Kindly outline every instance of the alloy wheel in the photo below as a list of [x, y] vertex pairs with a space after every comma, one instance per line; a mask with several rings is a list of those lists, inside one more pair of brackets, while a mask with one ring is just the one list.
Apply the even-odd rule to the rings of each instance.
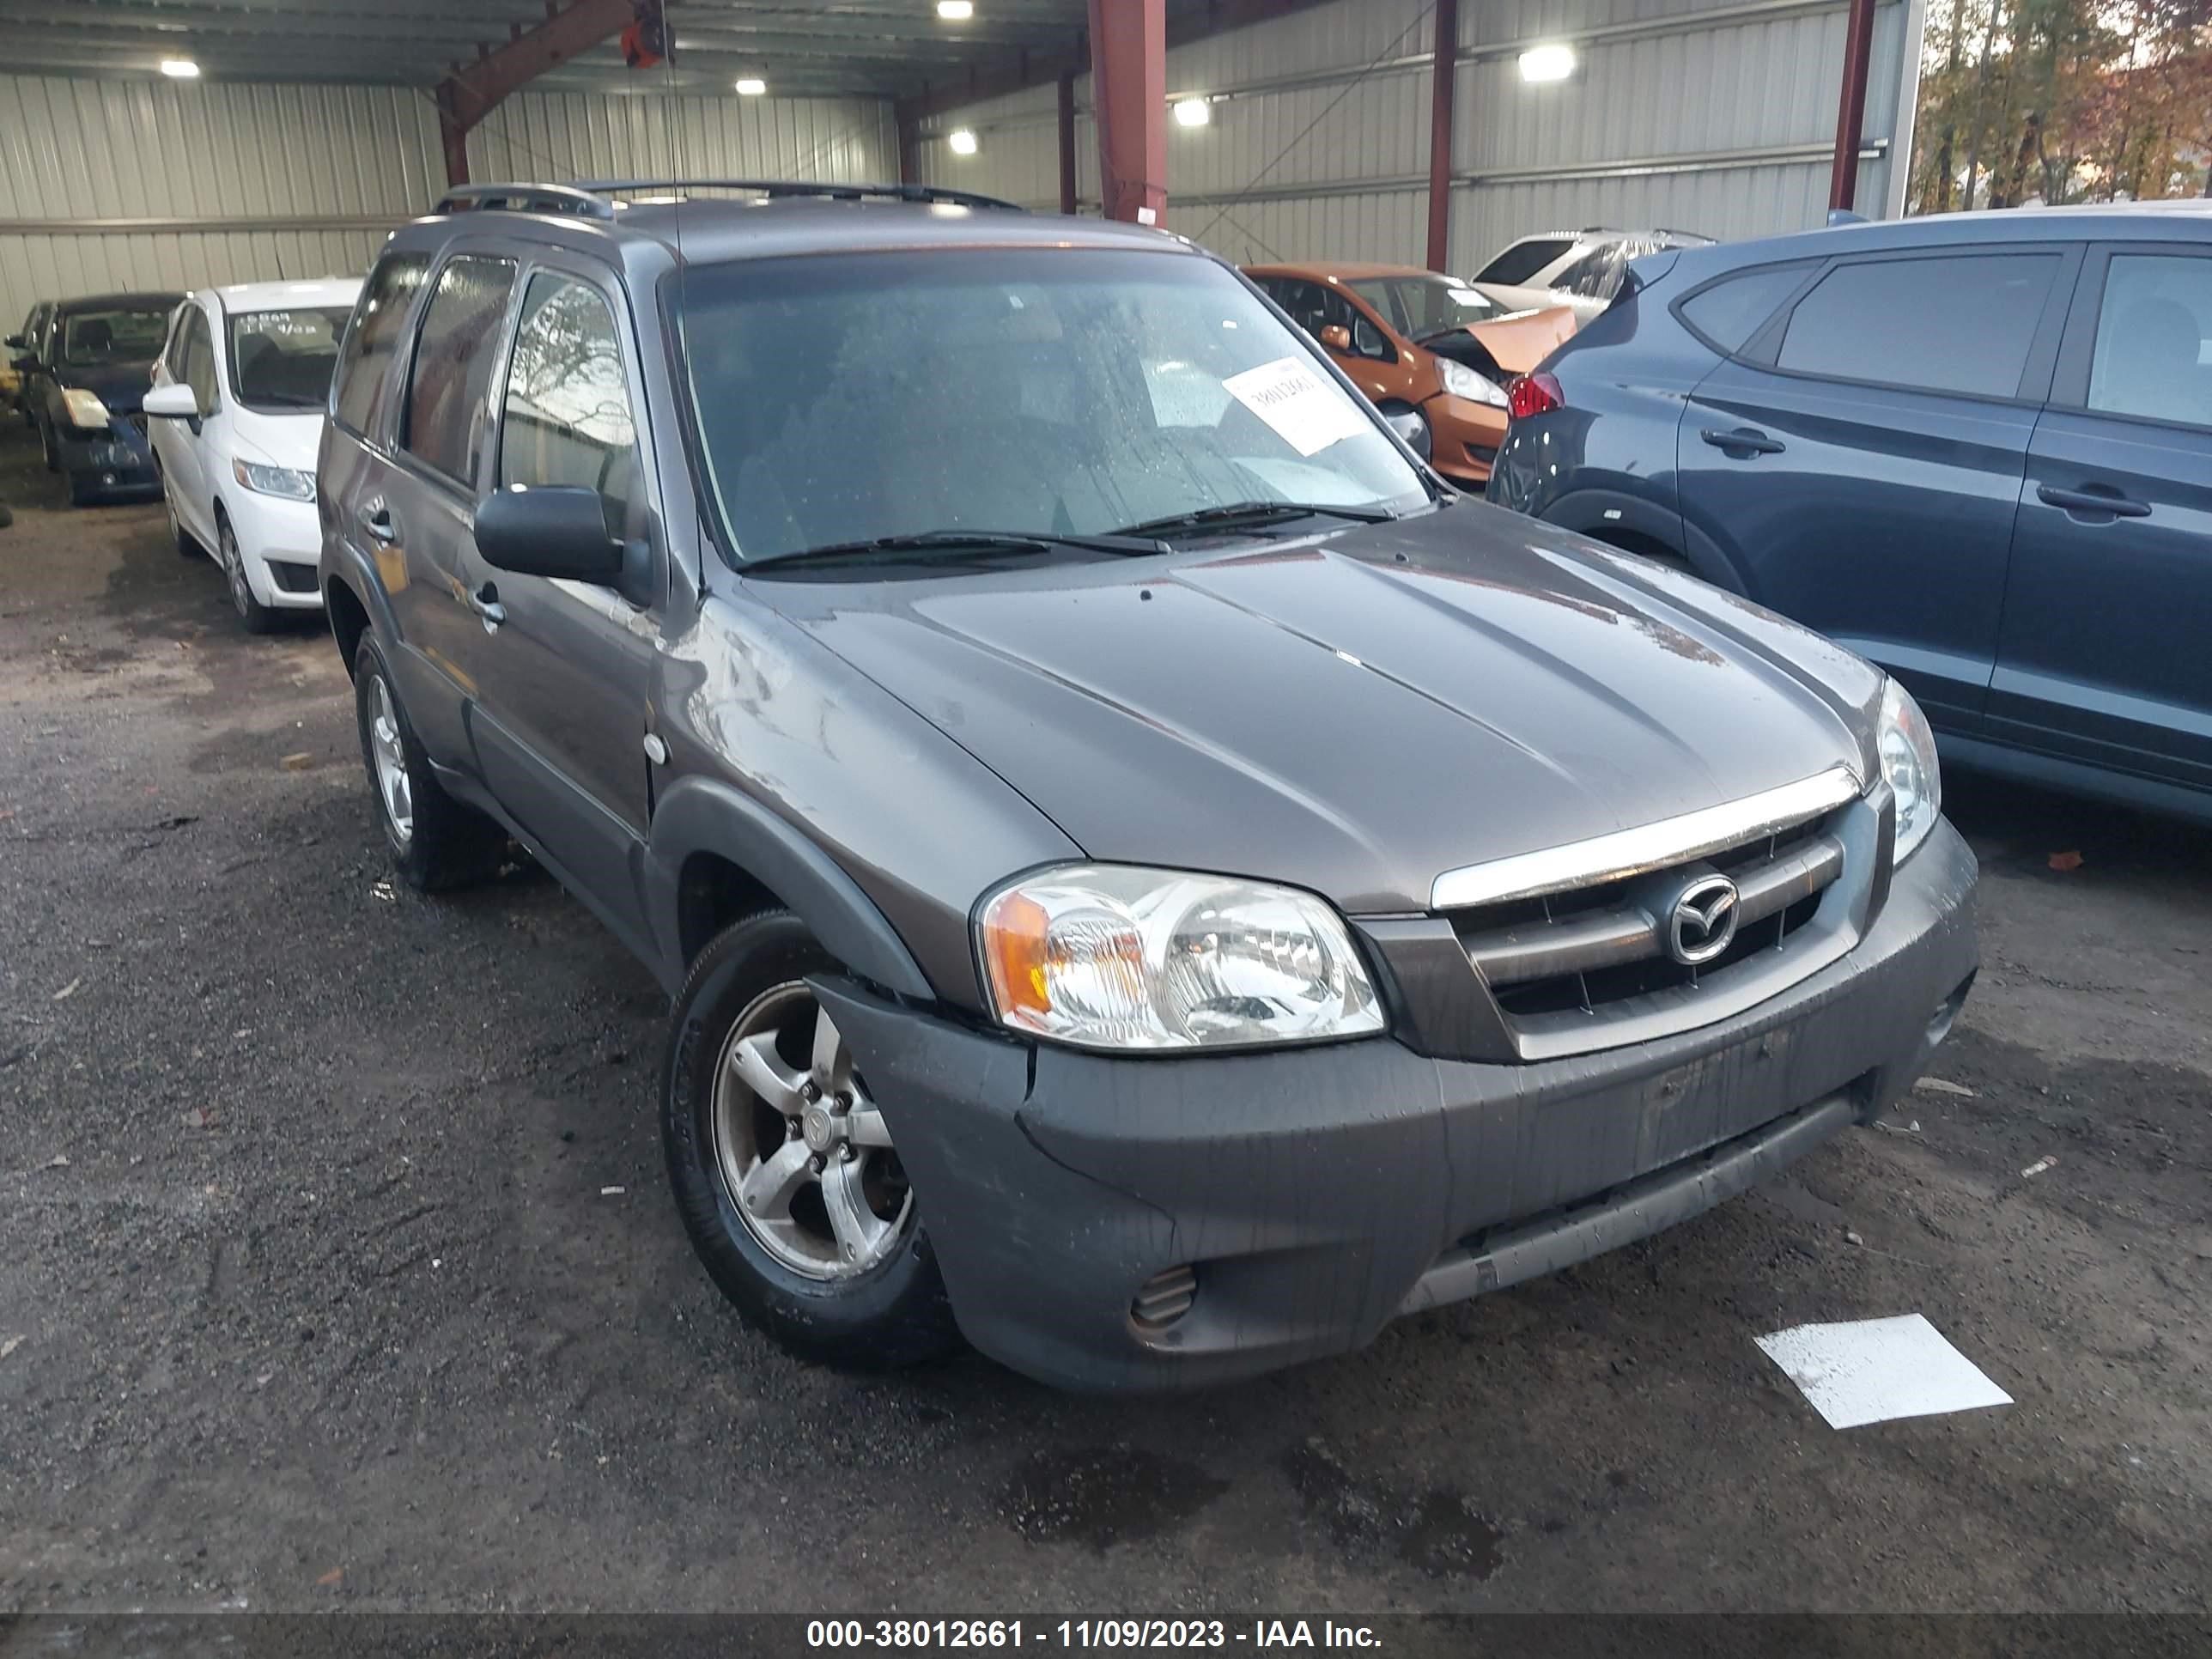
[[227, 520], [219, 525], [219, 539], [222, 561], [234, 606], [240, 618], [251, 620], [252, 608], [255, 603], [243, 565], [242, 556], [232, 530]]
[[404, 849], [412, 839], [413, 810], [411, 791], [396, 709], [388, 686], [381, 674], [375, 674], [368, 688], [370, 711], [370, 744], [380, 802], [388, 824], [398, 844]]
[[750, 1234], [778, 1263], [810, 1279], [833, 1281], [860, 1276], [894, 1255], [912, 1231], [913, 1197], [883, 1119], [854, 1069], [851, 1054], [836, 1027], [802, 980], [776, 986], [754, 1000], [733, 1025], [718, 1061], [713, 1085], [713, 1122], [718, 1166], [725, 1188]]

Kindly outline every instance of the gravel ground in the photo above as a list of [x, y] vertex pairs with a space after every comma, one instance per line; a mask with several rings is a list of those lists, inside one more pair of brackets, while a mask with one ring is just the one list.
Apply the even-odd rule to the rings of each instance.
[[[1590, 1608], [2204, 1610], [2212, 1578], [2206, 1288], [2212, 1272], [2212, 880], [2201, 831], [1954, 777], [1952, 807], [1984, 859], [1985, 972], [1931, 1088], [1761, 1191], [1650, 1243], [1527, 1287], [1398, 1324], [1369, 1352], [1219, 1394], [1127, 1401], [1066, 1398], [969, 1358], [906, 1378], [858, 1380], [796, 1364], [740, 1325], [696, 1268], [665, 1194], [653, 1099], [665, 1000], [608, 934], [541, 875], [435, 902], [386, 884], [340, 662], [319, 624], [264, 641], [237, 629], [213, 564], [173, 551], [156, 507], [67, 510], [11, 419], [0, 442], [0, 496], [18, 507], [0, 562], [0, 1609], [659, 1609], [969, 1613]], [[1830, 1431], [1752, 1342], [1783, 1325], [1919, 1310], [2017, 1399], [2011, 1408]]]

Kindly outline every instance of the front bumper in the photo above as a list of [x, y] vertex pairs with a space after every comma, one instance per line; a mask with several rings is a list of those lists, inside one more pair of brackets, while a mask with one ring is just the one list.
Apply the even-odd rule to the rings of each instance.
[[124, 495], [159, 490], [161, 480], [146, 434], [130, 416], [118, 416], [109, 428], [95, 433], [79, 428], [57, 428], [54, 440], [62, 472], [82, 482], [84, 493]]
[[317, 569], [320, 551], [320, 526], [315, 501], [296, 501], [227, 485], [222, 493], [243, 562], [250, 589], [259, 604], [274, 608], [313, 609], [322, 606], [323, 598]]
[[1432, 466], [1455, 483], [1480, 492], [1487, 482], [1509, 422], [1506, 410], [1444, 393], [1431, 399], [1421, 410], [1431, 423]]
[[[817, 987], [868, 1079], [912, 1178], [956, 1315], [975, 1346], [1018, 1370], [1072, 1389], [1166, 1388], [1218, 1382], [1364, 1346], [1392, 1318], [1565, 1267], [1709, 1208], [1856, 1121], [1869, 1122], [1911, 1084], [1945, 1031], [1977, 967], [1973, 854], [1947, 823], [1897, 873], [1883, 910], [1850, 954], [1744, 1014], [1645, 1044], [1523, 1066], [1431, 1060], [1387, 1038], [1260, 1054], [1122, 1059], [1013, 1042], [907, 1009], [841, 981]], [[1186, 1263], [1196, 1268], [1196, 1299], [1182, 1318], [1152, 1332], [1132, 1321], [1131, 1301], [1153, 1276]]]

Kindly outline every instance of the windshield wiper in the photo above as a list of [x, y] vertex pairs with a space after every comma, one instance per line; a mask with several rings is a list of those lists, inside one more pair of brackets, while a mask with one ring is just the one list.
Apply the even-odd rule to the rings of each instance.
[[1383, 523], [1400, 516], [1390, 509], [1364, 506], [1348, 506], [1265, 501], [1227, 504], [1152, 520], [1120, 529], [1114, 533], [1125, 536], [1157, 536], [1178, 530], [1253, 527], [1325, 514], [1361, 523]]
[[1045, 532], [939, 530], [833, 544], [747, 560], [749, 568], [811, 562], [858, 558], [874, 555], [930, 554], [956, 555], [970, 551], [1043, 553], [1061, 546], [1124, 556], [1154, 555], [1170, 550], [1158, 540], [1126, 533], [1096, 536]]

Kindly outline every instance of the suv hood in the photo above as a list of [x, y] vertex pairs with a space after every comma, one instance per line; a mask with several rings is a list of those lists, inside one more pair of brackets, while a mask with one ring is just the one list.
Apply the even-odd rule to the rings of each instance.
[[996, 771], [1097, 860], [1247, 874], [1318, 890], [1352, 915], [1421, 912], [1441, 872], [1645, 823], [1800, 780], [1841, 763], [1866, 778], [1880, 673], [1836, 646], [1717, 590], [1485, 505], [1464, 501], [1443, 511], [1322, 538], [1158, 559], [830, 583], [763, 579], [748, 586]]

